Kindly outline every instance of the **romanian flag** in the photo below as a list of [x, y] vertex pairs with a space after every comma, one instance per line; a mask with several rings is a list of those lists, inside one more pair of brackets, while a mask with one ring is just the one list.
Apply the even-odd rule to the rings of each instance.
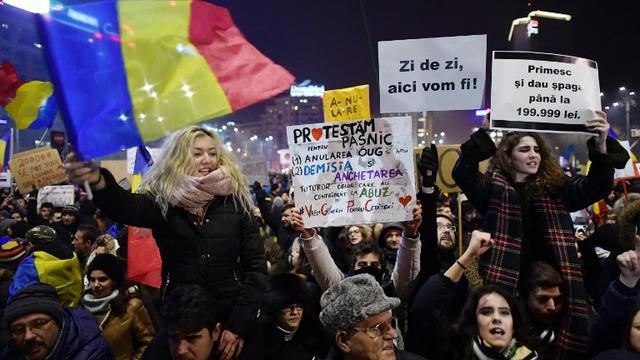
[[147, 168], [154, 162], [151, 156], [146, 147], [142, 145], [137, 148], [135, 161], [134, 164], [134, 170], [132, 180], [131, 192], [135, 192], [140, 184], [143, 176], [146, 172]]
[[160, 138], [175, 130], [199, 122], [224, 115], [274, 96], [290, 87], [294, 80], [290, 73], [263, 55], [244, 38], [226, 9], [203, 1], [193, 0], [177, 1], [155, 0], [124, 1], [103, 0], [73, 5], [54, 5], [49, 14], [41, 15], [41, 30], [58, 99], [71, 142], [83, 158], [94, 158]]
[[[162, 279], [161, 273], [162, 265], [162, 261], [161, 256], [150, 229], [129, 226], [127, 230], [128, 243], [127, 260], [127, 279], [145, 284], [155, 288], [160, 288]], [[148, 151], [145, 146], [139, 146], [136, 153], [131, 191], [135, 192], [140, 184], [142, 177], [153, 163], [151, 155]]]
[[10, 152], [6, 150], [8, 150], [11, 133], [12, 132], [8, 131], [0, 138], [0, 160], [2, 161], [0, 164], [0, 171], [4, 171], [9, 168], [8, 165], [10, 158]]
[[14, 66], [10, 62], [6, 61], [2, 63], [0, 70], [0, 80], [2, 92], [0, 95], [0, 101], [9, 115], [15, 121], [17, 129], [37, 129], [51, 126], [58, 112], [57, 104], [53, 95], [53, 86], [51, 82], [37, 81], [22, 82], [17, 74]]

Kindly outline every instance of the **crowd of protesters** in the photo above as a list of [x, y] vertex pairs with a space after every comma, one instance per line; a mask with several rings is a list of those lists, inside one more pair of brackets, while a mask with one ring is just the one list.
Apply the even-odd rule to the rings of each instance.
[[[0, 359], [481, 359], [640, 359], [640, 236], [640, 199], [630, 182], [624, 191], [613, 183], [614, 169], [624, 167], [629, 155], [616, 141], [607, 137], [607, 115], [599, 111], [587, 125], [595, 134], [587, 143], [591, 165], [588, 175], [569, 174], [560, 167], [541, 134], [510, 131], [496, 144], [482, 127], [463, 146], [452, 175], [464, 194], [445, 194], [437, 187], [438, 147], [425, 147], [417, 163], [420, 181], [411, 220], [400, 223], [358, 224], [343, 227], [309, 228], [295, 203], [295, 191], [286, 175], [272, 177], [270, 184], [248, 184], [216, 134], [197, 126], [172, 133], [135, 194], [120, 187], [112, 174], [92, 161], [80, 161], [71, 153], [64, 161], [70, 183], [77, 185], [75, 204], [59, 208], [50, 203], [37, 204], [37, 190], [27, 195], [4, 188], [0, 200], [0, 310], [2, 318]], [[162, 258], [162, 285], [159, 290], [126, 279], [128, 226], [151, 228]], [[479, 173], [478, 163], [491, 158], [488, 173]], [[82, 189], [86, 182], [91, 187], [92, 199]]]

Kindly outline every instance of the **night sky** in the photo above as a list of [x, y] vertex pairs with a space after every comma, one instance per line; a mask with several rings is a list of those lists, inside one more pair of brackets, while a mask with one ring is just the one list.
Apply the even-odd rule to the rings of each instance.
[[[257, 48], [290, 71], [299, 82], [308, 79], [329, 89], [370, 83], [372, 112], [377, 114], [379, 105], [377, 83], [377, 41], [389, 40], [480, 34], [488, 34], [487, 64], [490, 64], [491, 51], [513, 49], [506, 39], [513, 19], [526, 16], [530, 11], [541, 10], [568, 13], [574, 18], [568, 23], [554, 22], [550, 25], [541, 22], [538, 51], [556, 52], [589, 58], [598, 62], [601, 88], [605, 95], [604, 104], [609, 104], [616, 100], [618, 86], [625, 86], [632, 90], [640, 90], [639, 23], [635, 17], [638, 12], [631, 1], [561, 0], [552, 1], [500, 0], [471, 1], [451, 0], [325, 0], [319, 1], [297, 0], [207, 0], [229, 9], [238, 27]], [[436, 131], [446, 130], [442, 125], [449, 124], [446, 129], [455, 132], [459, 128], [460, 135], [446, 140], [450, 143], [464, 141], [475, 121], [471, 112], [450, 112], [436, 114]], [[255, 120], [263, 110], [264, 102], [224, 118], [239, 122]], [[612, 111], [609, 116], [612, 124], [619, 127], [624, 115]], [[487, 85], [484, 105], [489, 106], [490, 73], [487, 73]], [[463, 118], [452, 130], [448, 117]], [[632, 125], [638, 121], [637, 108], [632, 111]], [[66, 3], [80, 3], [88, 0], [67, 0]]]

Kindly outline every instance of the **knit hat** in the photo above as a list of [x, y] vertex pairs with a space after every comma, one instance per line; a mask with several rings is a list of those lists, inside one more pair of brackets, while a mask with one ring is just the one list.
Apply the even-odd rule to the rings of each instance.
[[47, 284], [41, 283], [35, 283], [24, 288], [17, 292], [9, 301], [4, 311], [3, 324], [4, 328], [8, 328], [15, 320], [23, 316], [36, 313], [44, 313], [50, 315], [60, 327], [62, 325], [64, 317], [64, 310], [55, 288]]
[[0, 245], [0, 267], [9, 266], [20, 263], [26, 254], [24, 249], [17, 241], [13, 240], [9, 240]]
[[359, 274], [347, 278], [336, 284], [323, 293], [321, 297], [321, 305], [320, 320], [325, 327], [334, 333], [341, 330], [348, 330], [356, 323], [366, 319], [370, 316], [378, 314], [388, 310], [394, 309], [400, 305], [400, 299], [386, 296], [382, 288], [372, 275], [366, 274]]
[[92, 271], [96, 270], [100, 270], [104, 272], [115, 284], [117, 288], [121, 286], [124, 281], [125, 273], [124, 268], [120, 261], [116, 256], [109, 254], [98, 254], [91, 262], [87, 267], [87, 271], [86, 272], [87, 276], [90, 276]]
[[11, 218], [11, 217], [10, 213], [6, 210], [2, 210], [1, 209], [0, 214], [3, 218], [7, 219]]
[[294, 303], [306, 305], [306, 300], [305, 296], [306, 294], [305, 284], [304, 280], [295, 274], [289, 273], [274, 275], [269, 281], [266, 294], [266, 307], [270, 312], [274, 312]]
[[35, 244], [40, 244], [56, 240], [56, 233], [54, 229], [48, 226], [44, 225], [39, 225], [26, 232], [25, 237], [25, 241]]
[[396, 222], [392, 223], [388, 223], [384, 224], [380, 232], [379, 238], [378, 239], [378, 243], [380, 247], [380, 248], [384, 248], [386, 245], [385, 239], [388, 233], [392, 230], [398, 230], [402, 232], [403, 232], [404, 228], [403, 228], [402, 224], [398, 223], [399, 222]]
[[62, 212], [61, 210], [62, 215], [69, 214], [73, 215], [77, 215], [78, 211], [78, 208], [74, 205], [67, 205], [63, 207]]

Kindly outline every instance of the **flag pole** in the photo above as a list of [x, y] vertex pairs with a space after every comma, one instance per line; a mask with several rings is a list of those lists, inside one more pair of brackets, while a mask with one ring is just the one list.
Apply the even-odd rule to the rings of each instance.
[[[9, 160], [11, 160], [13, 156], [14, 152], [14, 136], [16, 135], [12, 126], [10, 129], [10, 135], [9, 154]], [[11, 193], [13, 194], [15, 190], [13, 183], [13, 180], [11, 175], [10, 177], [10, 183]], [[10, 169], [9, 172], [10, 174]]]

